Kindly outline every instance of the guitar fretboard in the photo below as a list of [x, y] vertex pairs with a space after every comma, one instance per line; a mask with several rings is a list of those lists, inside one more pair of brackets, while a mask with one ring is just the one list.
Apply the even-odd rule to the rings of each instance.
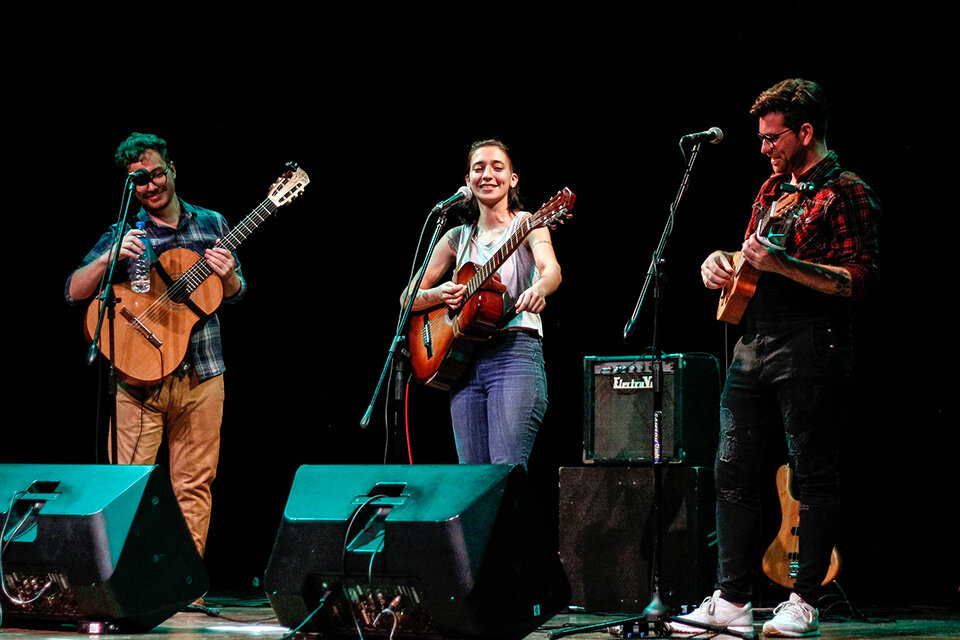
[[[268, 198], [252, 211], [237, 225], [221, 238], [217, 246], [232, 252], [265, 220], [279, 208]], [[199, 287], [213, 272], [204, 260], [200, 259], [195, 263], [178, 279], [176, 284], [178, 288], [183, 287], [183, 291], [177, 291], [178, 295], [189, 295]]]
[[534, 217], [528, 217], [518, 225], [517, 231], [511, 234], [492, 257], [483, 265], [477, 271], [467, 284], [466, 297], [472, 296], [502, 265], [519, 246], [525, 238], [536, 226], [532, 223]]

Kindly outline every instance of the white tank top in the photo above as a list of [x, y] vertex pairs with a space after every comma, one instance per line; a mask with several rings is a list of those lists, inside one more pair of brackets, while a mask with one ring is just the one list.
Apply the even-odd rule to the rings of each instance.
[[[503, 314], [510, 319], [502, 325], [503, 329], [527, 329], [535, 331], [539, 336], [543, 336], [542, 322], [539, 314], [526, 311], [516, 314], [514, 306], [521, 293], [534, 284], [541, 277], [528, 244], [522, 243], [501, 266], [497, 273], [506, 288], [503, 303]], [[456, 264], [458, 269], [466, 262], [472, 262], [480, 266], [489, 261], [510, 236], [516, 231], [522, 221], [531, 214], [524, 212], [518, 212], [501, 234], [499, 238], [488, 244], [481, 243], [478, 238], [476, 225], [462, 225], [460, 229]]]

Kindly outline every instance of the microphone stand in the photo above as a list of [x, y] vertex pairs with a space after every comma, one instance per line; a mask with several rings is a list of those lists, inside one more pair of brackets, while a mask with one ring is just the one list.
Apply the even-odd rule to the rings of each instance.
[[96, 361], [104, 320], [107, 320], [109, 328], [108, 347], [106, 355], [107, 365], [107, 396], [110, 403], [109, 434], [111, 458], [111, 464], [118, 464], [118, 425], [116, 404], [117, 388], [117, 379], [115, 365], [115, 310], [118, 300], [113, 293], [113, 284], [116, 267], [119, 261], [119, 254], [130, 206], [134, 184], [129, 175], [126, 181], [118, 219], [115, 227], [117, 231], [112, 253], [111, 262], [105, 280], [102, 293], [99, 297], [101, 301], [97, 323], [87, 357], [87, 364], [91, 365]]
[[[416, 295], [408, 294], [405, 305], [378, 381], [366, 411], [360, 423], [361, 428], [365, 429], [369, 427], [373, 410], [380, 392], [399, 350], [404, 356], [409, 356], [409, 352], [400, 347], [406, 338], [405, 331]], [[424, 264], [420, 270], [413, 287], [409, 291], [415, 292], [419, 290], [425, 271], [426, 264], [441, 236], [442, 230], [446, 223], [446, 209], [438, 205], [429, 214], [439, 213], [431, 239], [425, 255]], [[396, 418], [393, 432], [394, 452], [394, 458], [397, 463], [402, 462], [400, 454], [401, 440], [399, 426], [399, 413], [395, 413]], [[407, 369], [405, 360], [398, 360], [398, 370], [396, 378], [396, 383], [398, 387], [402, 385]], [[398, 402], [402, 397], [399, 389], [395, 392], [395, 398]]]
[[660, 595], [660, 578], [662, 554], [662, 521], [663, 502], [661, 476], [663, 466], [662, 449], [663, 362], [659, 342], [659, 328], [663, 283], [661, 271], [667, 242], [672, 233], [677, 209], [687, 189], [693, 166], [699, 153], [700, 145], [699, 140], [692, 148], [679, 190], [670, 208], [668, 218], [659, 243], [652, 256], [641, 292], [633, 313], [625, 326], [623, 336], [625, 344], [630, 341], [640, 311], [652, 286], [654, 309], [653, 313], [652, 360], [651, 367], [653, 375], [652, 424], [652, 460], [654, 483], [654, 526], [655, 536], [651, 575], [651, 599], [641, 615], [586, 626], [573, 629], [550, 632], [548, 638], [557, 638], [578, 633], [638, 622], [645, 622], [657, 636], [671, 635], [664, 623], [671, 621], [678, 621], [710, 631], [752, 640], [757, 637], [756, 633], [740, 633], [723, 628], [680, 620], [671, 616]]
[[654, 251], [636, 307], [624, 330], [624, 342], [629, 342], [640, 311], [652, 286], [654, 309], [653, 313], [652, 360], [651, 366], [653, 377], [651, 460], [653, 473], [654, 549], [651, 561], [651, 599], [643, 613], [644, 619], [654, 626], [654, 631], [658, 634], [664, 630], [664, 624], [669, 617], [668, 610], [661, 597], [660, 588], [663, 531], [662, 526], [663, 499], [662, 480], [663, 459], [662, 454], [663, 383], [663, 363], [660, 345], [660, 322], [663, 285], [662, 269], [667, 242], [673, 231], [677, 208], [687, 189], [693, 166], [699, 154], [700, 143], [696, 142], [692, 148], [679, 190], [672, 204], [658, 245]]

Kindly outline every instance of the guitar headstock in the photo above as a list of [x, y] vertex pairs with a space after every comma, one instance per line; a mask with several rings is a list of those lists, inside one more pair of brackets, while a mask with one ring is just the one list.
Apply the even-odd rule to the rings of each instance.
[[271, 187], [270, 192], [267, 197], [278, 207], [288, 204], [301, 194], [310, 180], [306, 172], [294, 162], [287, 163], [288, 171], [283, 174]]
[[575, 201], [576, 197], [569, 187], [564, 187], [561, 191], [539, 208], [533, 215], [532, 220], [535, 227], [544, 226], [554, 229], [557, 223], [563, 224], [567, 218], [572, 217], [571, 210]]

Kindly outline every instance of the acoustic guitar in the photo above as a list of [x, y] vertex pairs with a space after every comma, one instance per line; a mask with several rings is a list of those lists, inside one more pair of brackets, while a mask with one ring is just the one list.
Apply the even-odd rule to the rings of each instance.
[[414, 379], [421, 384], [446, 391], [459, 378], [471, 360], [477, 346], [490, 339], [500, 326], [503, 312], [503, 295], [505, 288], [496, 272], [521, 244], [528, 234], [535, 229], [546, 226], [552, 229], [569, 217], [576, 195], [568, 188], [564, 188], [533, 214], [522, 221], [497, 252], [482, 267], [468, 261], [458, 269], [453, 279], [458, 284], [466, 284], [464, 302], [458, 310], [452, 310], [445, 305], [439, 305], [411, 315], [407, 336]]
[[[164, 252], [151, 269], [151, 287], [147, 293], [133, 293], [129, 282], [113, 285], [117, 316], [115, 321], [114, 364], [124, 381], [136, 385], [154, 384], [177, 369], [185, 356], [194, 324], [214, 313], [223, 299], [222, 284], [200, 255], [188, 249], [174, 248]], [[309, 182], [307, 174], [295, 164], [289, 163], [288, 170], [272, 186], [266, 199], [219, 241], [217, 246], [232, 251], [255, 229], [273, 213], [299, 196]], [[87, 309], [84, 328], [88, 342], [93, 341], [103, 297], [98, 295]], [[105, 357], [110, 357], [110, 323], [104, 323], [98, 348]]]
[[[761, 272], [746, 261], [741, 252], [737, 250], [732, 257], [734, 270], [732, 280], [722, 289], [716, 316], [718, 320], [734, 324], [739, 324], [747, 307], [755, 292], [758, 280]], [[793, 192], [773, 203], [758, 227], [756, 235], [764, 244], [781, 250], [785, 234], [784, 227], [789, 228], [802, 209], [798, 192]]]
[[[799, 502], [793, 497], [791, 489], [792, 473], [789, 465], [783, 465], [778, 470], [776, 478], [782, 517], [781, 526], [777, 536], [767, 549], [762, 560], [762, 569], [770, 580], [790, 590], [796, 581], [799, 568], [799, 558], [798, 553], [800, 529]], [[841, 568], [841, 559], [836, 546], [832, 551], [828, 571], [821, 585], [826, 585], [836, 578]]]

